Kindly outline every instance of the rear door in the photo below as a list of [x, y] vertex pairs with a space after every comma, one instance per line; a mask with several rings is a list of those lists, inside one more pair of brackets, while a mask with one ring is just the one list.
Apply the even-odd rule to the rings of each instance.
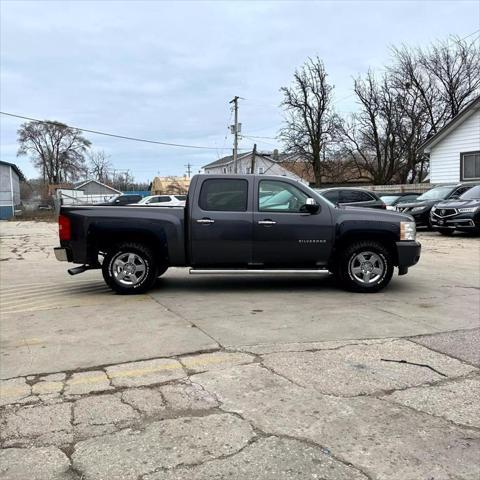
[[319, 211], [315, 214], [304, 212], [302, 208], [310, 194], [303, 190], [300, 185], [289, 181], [264, 179], [256, 177], [256, 185], [254, 195], [255, 209], [253, 227], [254, 236], [253, 251], [253, 263], [257, 266], [271, 267], [276, 268], [282, 267], [291, 268], [316, 268], [327, 264], [331, 252], [333, 235], [333, 224], [329, 207], [325, 204], [321, 205]]
[[201, 178], [196, 186], [193, 204], [191, 207], [190, 222], [191, 262], [194, 267], [243, 267], [252, 262], [252, 200], [250, 190], [249, 180], [242, 178]]

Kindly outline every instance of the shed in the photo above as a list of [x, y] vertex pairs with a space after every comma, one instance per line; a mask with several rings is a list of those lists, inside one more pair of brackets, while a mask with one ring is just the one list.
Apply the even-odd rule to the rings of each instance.
[[83, 182], [79, 184], [74, 187], [75, 190], [80, 190], [84, 192], [84, 195], [115, 195], [122, 194], [122, 192], [97, 180], [92, 179]]
[[3, 161], [0, 160], [0, 219], [4, 220], [11, 218], [15, 215], [15, 208], [19, 206], [21, 202], [20, 195], [20, 182], [25, 180], [24, 176], [20, 169], [14, 164]]

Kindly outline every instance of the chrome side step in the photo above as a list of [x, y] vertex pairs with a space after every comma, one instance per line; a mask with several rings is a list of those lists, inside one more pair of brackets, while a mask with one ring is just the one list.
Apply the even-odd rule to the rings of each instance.
[[201, 275], [205, 274], [216, 275], [239, 275], [269, 274], [314, 274], [323, 273], [321, 274], [329, 273], [329, 269], [259, 269], [197, 269], [192, 268], [188, 271], [192, 275]]

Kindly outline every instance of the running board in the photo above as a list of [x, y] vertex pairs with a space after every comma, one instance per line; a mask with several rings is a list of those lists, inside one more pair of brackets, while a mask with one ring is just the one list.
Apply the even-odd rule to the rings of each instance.
[[239, 275], [245, 274], [249, 275], [256, 274], [308, 274], [329, 273], [329, 269], [195, 269], [191, 268], [188, 272], [192, 275], [202, 275], [206, 274], [215, 275]]

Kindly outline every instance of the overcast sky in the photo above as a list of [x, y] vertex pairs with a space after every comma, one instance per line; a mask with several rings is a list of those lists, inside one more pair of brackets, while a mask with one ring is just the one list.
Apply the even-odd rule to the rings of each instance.
[[[391, 46], [403, 43], [422, 46], [451, 35], [467, 36], [480, 29], [480, 1], [308, 1], [231, 2], [171, 1], [29, 1], [1, 0], [1, 110], [35, 118], [57, 120], [74, 126], [149, 139], [214, 147], [218, 150], [197, 150], [165, 147], [86, 134], [95, 148], [107, 151], [116, 169], [130, 169], [137, 180], [149, 180], [155, 175], [184, 174], [187, 162], [193, 164], [193, 171], [231, 151], [220, 149], [232, 146], [232, 136], [226, 132], [230, 117], [229, 101], [235, 94], [244, 97], [240, 102], [240, 119], [245, 135], [274, 137], [282, 122], [279, 88], [290, 83], [294, 71], [309, 56], [318, 55], [324, 60], [330, 80], [335, 86], [336, 106], [340, 112], [351, 112], [355, 107], [352, 91], [352, 77], [365, 73], [369, 67], [380, 69], [388, 62]], [[16, 158], [16, 130], [22, 121], [1, 115], [1, 159], [16, 163], [29, 178], [37, 175], [28, 158]], [[258, 147], [263, 150], [275, 149], [275, 140], [257, 139]], [[242, 139], [240, 147], [252, 147], [252, 140]]]

